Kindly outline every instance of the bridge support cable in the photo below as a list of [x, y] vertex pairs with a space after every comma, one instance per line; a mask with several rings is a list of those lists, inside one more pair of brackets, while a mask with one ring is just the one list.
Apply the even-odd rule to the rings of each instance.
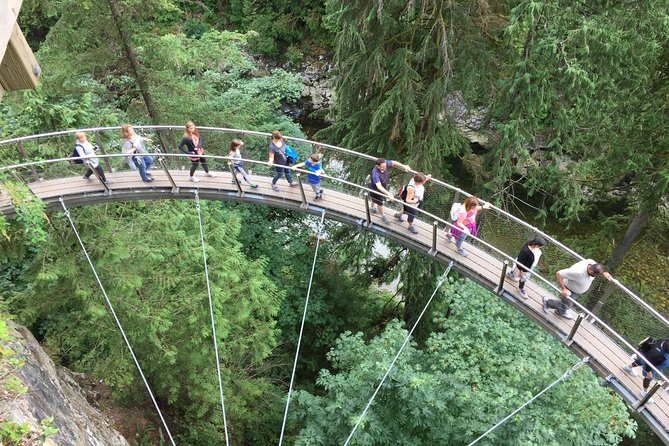
[[437, 292], [446, 279], [455, 262], [451, 261], [446, 270], [440, 277], [436, 286], [431, 296], [428, 300], [405, 339], [397, 353], [393, 359], [377, 387], [372, 395], [345, 442], [343, 446], [348, 446], [350, 441], [366, 414], [385, 381], [389, 375], [397, 360], [410, 340], [412, 335]]
[[535, 400], [548, 391], [563, 380], [571, 376], [578, 369], [587, 363], [591, 359], [587, 356], [567, 370], [556, 380], [543, 389], [542, 391], [538, 393], [529, 400], [500, 421], [467, 446], [473, 446], [482, 439], [499, 427], [516, 414], [532, 403]]
[[215, 358], [218, 380], [220, 397], [224, 428], [225, 440], [226, 446], [229, 446], [229, 439], [226, 416], [220, 364], [219, 352], [217, 342], [217, 337], [213, 307], [213, 302], [211, 293], [211, 289], [208, 271], [208, 267], [205, 244], [200, 202], [199, 193], [197, 189], [194, 192], [199, 224], [200, 234], [206, 282], [210, 313], [215, 353]]
[[161, 421], [163, 426], [172, 445], [177, 446], [173, 438], [149, 384], [145, 376], [117, 315], [100, 279], [90, 257], [80, 236], [68, 209], [62, 197], [59, 200], [66, 216], [77, 238], [81, 248], [88, 262], [94, 276], [100, 288], [113, 317], [142, 379]]
[[323, 209], [317, 231], [317, 238], [308, 287], [304, 307], [298, 339], [291, 376], [289, 388], [282, 424], [279, 442], [278, 445], [281, 446], [283, 441], [289, 406], [291, 398], [294, 381], [301, 343], [306, 317], [315, 268], [319, 247], [324, 225], [325, 212]]

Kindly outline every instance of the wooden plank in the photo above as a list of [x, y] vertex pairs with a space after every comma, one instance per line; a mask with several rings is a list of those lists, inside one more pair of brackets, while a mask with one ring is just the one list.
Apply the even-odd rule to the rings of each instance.
[[22, 4], [22, 0], [2, 0], [0, 3], [0, 61], [2, 60], [11, 37], [14, 26], [16, 24], [18, 15]]
[[17, 22], [15, 23], [5, 52], [0, 65], [0, 84], [7, 90], [12, 90], [31, 89], [37, 87], [38, 75], [39, 65], [20, 28]]

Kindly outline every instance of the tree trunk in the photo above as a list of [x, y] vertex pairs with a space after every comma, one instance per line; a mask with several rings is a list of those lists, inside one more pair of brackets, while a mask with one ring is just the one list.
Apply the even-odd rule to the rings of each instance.
[[647, 223], [650, 216], [650, 210], [646, 208], [642, 207], [632, 220], [623, 237], [619, 242], [605, 263], [605, 264], [609, 270], [615, 270], [623, 260], [626, 253], [642, 231]]
[[[139, 88], [150, 118], [152, 123], [157, 125], [161, 122], [159, 112], [155, 104], [149, 91], [148, 83], [142, 73], [140, 65], [133, 47], [130, 41], [130, 37], [125, 28], [117, 0], [107, 0], [115, 24], [125, 53], [127, 58], [130, 63], [131, 69]], [[162, 132], [157, 132], [161, 144], [164, 151], [168, 151], [168, 146], [165, 144]]]

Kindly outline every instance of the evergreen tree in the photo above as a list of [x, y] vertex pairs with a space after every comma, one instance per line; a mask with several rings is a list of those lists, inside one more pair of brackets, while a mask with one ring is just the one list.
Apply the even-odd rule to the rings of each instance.
[[[429, 337], [423, 350], [412, 344], [405, 348], [351, 441], [350, 445], [433, 445], [437, 444], [466, 445], [556, 379], [577, 362], [576, 358], [537, 327], [529, 326], [526, 318], [471, 282], [451, 280], [446, 286], [452, 311], [450, 318], [439, 320], [440, 329]], [[333, 369], [322, 371], [318, 383], [323, 389], [323, 395], [297, 392], [294, 419], [299, 430], [295, 444], [301, 446], [343, 444], [408, 332], [396, 323], [390, 325], [378, 336], [366, 343], [361, 334], [345, 333], [329, 355]], [[530, 444], [557, 445], [617, 445], [623, 436], [632, 436], [635, 424], [630, 418], [623, 402], [600, 384], [594, 375], [584, 367], [558, 385], [488, 436], [486, 444], [523, 445]]]

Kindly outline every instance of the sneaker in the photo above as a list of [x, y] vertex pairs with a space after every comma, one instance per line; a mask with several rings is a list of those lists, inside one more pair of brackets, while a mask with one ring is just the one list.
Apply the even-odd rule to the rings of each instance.
[[371, 207], [370, 210], [370, 212], [374, 214], [378, 213], [378, 211], [375, 207]]
[[448, 234], [447, 232], [447, 238], [448, 242], [453, 243], [455, 243], [455, 240], [453, 235], [449, 232]]
[[200, 181], [199, 178], [193, 176], [189, 177], [189, 179], [191, 182], [198, 182]]
[[232, 179], [230, 183], [232, 184], [236, 184], [238, 182], [234, 179]]
[[321, 195], [320, 194], [316, 194], [314, 198], [314, 200], [319, 200], [321, 199]]
[[[649, 392], [643, 391], [641, 391], [640, 394], [641, 398], [644, 398], [647, 394]], [[654, 399], [652, 398], [651, 398], [645, 403], [648, 404], [652, 404], [654, 403]]]
[[143, 182], [152, 182], [156, 180], [153, 178], [146, 178], [148, 179], [143, 179]]
[[113, 183], [113, 181], [111, 180], [105, 180], [104, 183], [108, 185], [114, 184]]
[[93, 179], [89, 176], [83, 176], [84, 181], [85, 180], [89, 180], [89, 181]]
[[568, 319], [574, 319], [574, 316], [572, 312], [568, 311], [564, 311], [564, 312], [557, 310], [555, 310], [555, 314], [563, 318]]
[[292, 187], [297, 187], [298, 185], [298, 183], [297, 182], [296, 182], [289, 183], [289, 186]]
[[409, 225], [408, 229], [411, 233], [416, 234], [418, 233], [418, 231], [414, 225], [410, 226]]
[[399, 213], [395, 213], [394, 216], [397, 219], [401, 222], [403, 222], [405, 221], [404, 216], [403, 214]]
[[215, 172], [208, 172], [207, 175], [212, 178], [214, 178], [218, 176]]
[[547, 304], [548, 299], [545, 295], [544, 297], [543, 295], [542, 300], [543, 308], [542, 306], [543, 312], [547, 314], [549, 312], [549, 308]]
[[276, 192], [280, 192], [280, 190], [276, 185], [272, 185], [272, 190]]
[[259, 187], [258, 184], [251, 184], [250, 187], [254, 189], [257, 189]]
[[639, 376], [638, 372], [633, 368], [632, 368], [627, 365], [623, 365], [623, 370], [628, 374], [632, 376], [637, 377]]
[[384, 215], [383, 214], [381, 218], [384, 223], [388, 224], [391, 221]]
[[519, 282], [520, 278], [516, 275], [514, 271], [510, 271], [506, 273], [508, 279], [513, 281], [515, 282]]
[[527, 299], [528, 297], [528, 295], [525, 289], [519, 289], [519, 294], [523, 299]]
[[462, 248], [458, 248], [457, 251], [461, 256], [466, 257], [468, 256], [468, 253]]

